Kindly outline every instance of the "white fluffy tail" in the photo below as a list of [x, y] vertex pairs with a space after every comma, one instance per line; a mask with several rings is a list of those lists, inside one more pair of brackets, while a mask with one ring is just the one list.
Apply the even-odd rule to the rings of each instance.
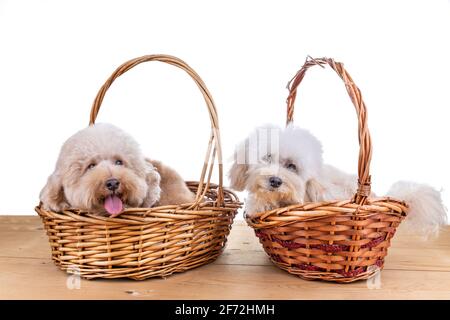
[[409, 208], [408, 215], [399, 227], [399, 230], [417, 234], [423, 237], [437, 236], [441, 227], [447, 224], [447, 211], [442, 201], [440, 192], [437, 190], [427, 185], [404, 181], [398, 181], [392, 185], [387, 195], [404, 201], [408, 204]]

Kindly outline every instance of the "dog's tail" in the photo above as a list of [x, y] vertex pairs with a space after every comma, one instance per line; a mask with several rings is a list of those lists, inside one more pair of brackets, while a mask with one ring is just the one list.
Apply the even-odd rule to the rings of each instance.
[[398, 181], [392, 185], [387, 195], [406, 202], [409, 207], [408, 215], [402, 223], [399, 228], [407, 233], [414, 233], [424, 237], [437, 236], [441, 227], [447, 224], [447, 211], [442, 201], [440, 192], [428, 185], [405, 181]]

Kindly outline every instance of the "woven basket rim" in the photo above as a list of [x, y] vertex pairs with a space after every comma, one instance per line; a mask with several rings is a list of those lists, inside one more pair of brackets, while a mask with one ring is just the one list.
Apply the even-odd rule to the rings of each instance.
[[[216, 216], [225, 212], [233, 212], [241, 207], [242, 203], [234, 192], [227, 188], [223, 188], [224, 196], [223, 203], [219, 205], [216, 200], [209, 198], [193, 207], [194, 202], [190, 203], [175, 205], [168, 205], [146, 208], [142, 207], [126, 208], [118, 217], [111, 217], [104, 215], [99, 215], [88, 211], [75, 208], [71, 208], [67, 209], [62, 212], [56, 212], [49, 210], [44, 210], [40, 202], [34, 209], [41, 215], [57, 217], [64, 218], [62, 217], [76, 219], [77, 215], [81, 219], [84, 217], [97, 220], [102, 223], [106, 222], [111, 223], [120, 223], [122, 224], [128, 220], [134, 224], [138, 221], [132, 218], [141, 218], [141, 222], [145, 222], [145, 219], [160, 218], [174, 220], [192, 220], [204, 218], [206, 216]], [[213, 192], [217, 193], [218, 185], [211, 183], [209, 193]], [[192, 181], [185, 181], [189, 185], [196, 185], [200, 182]]]
[[352, 199], [315, 202], [307, 202], [303, 204], [296, 204], [267, 211], [264, 211], [253, 214], [252, 219], [245, 215], [245, 220], [250, 227], [257, 229], [269, 228], [289, 225], [301, 221], [309, 221], [316, 220], [333, 216], [353, 216], [360, 219], [368, 218], [381, 212], [387, 215], [400, 216], [405, 217], [409, 207], [404, 201], [391, 197], [374, 197], [367, 198], [365, 204], [355, 204]]

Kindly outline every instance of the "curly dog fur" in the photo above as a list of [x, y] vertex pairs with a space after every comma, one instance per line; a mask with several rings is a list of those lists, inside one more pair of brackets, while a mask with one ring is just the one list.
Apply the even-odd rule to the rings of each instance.
[[63, 144], [54, 170], [40, 194], [40, 199], [44, 209], [60, 212], [69, 208], [74, 208], [97, 213], [108, 213], [115, 217], [127, 207], [147, 207], [187, 203], [194, 201], [195, 195], [189, 190], [181, 176], [174, 170], [159, 161], [146, 159], [142, 153], [138, 144], [131, 136], [115, 126], [108, 124], [95, 124], [76, 133]]
[[[256, 128], [247, 138], [236, 146], [233, 163], [229, 172], [230, 184], [233, 189], [240, 191], [248, 190], [248, 197], [246, 201], [246, 215], [251, 216], [256, 213], [295, 204], [302, 204], [306, 202], [316, 202], [349, 199], [355, 194], [357, 187], [357, 176], [346, 173], [332, 166], [323, 163], [322, 152], [322, 146], [319, 140], [308, 131], [291, 124], [284, 129], [271, 125]], [[440, 192], [429, 186], [407, 181], [399, 181], [392, 186], [387, 195], [403, 200], [409, 205], [409, 214], [403, 225], [411, 231], [427, 235], [436, 234], [441, 226], [446, 224], [447, 218], [446, 209], [442, 202]]]

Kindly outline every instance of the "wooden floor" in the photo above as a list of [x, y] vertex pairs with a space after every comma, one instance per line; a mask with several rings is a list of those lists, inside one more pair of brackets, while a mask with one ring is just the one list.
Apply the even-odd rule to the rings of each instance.
[[236, 221], [231, 232], [226, 249], [220, 258], [211, 264], [182, 273], [173, 275], [165, 279], [157, 278], [143, 281], [125, 280], [81, 280], [78, 290], [76, 282], [71, 282], [67, 275], [56, 267], [51, 260], [48, 239], [37, 216], [0, 216], [0, 299], [450, 299], [450, 227], [446, 228], [437, 239], [426, 242], [402, 235], [396, 235], [389, 251], [384, 270], [379, 277], [350, 284], [337, 284], [302, 280], [279, 269], [268, 260], [252, 230], [243, 221]]

